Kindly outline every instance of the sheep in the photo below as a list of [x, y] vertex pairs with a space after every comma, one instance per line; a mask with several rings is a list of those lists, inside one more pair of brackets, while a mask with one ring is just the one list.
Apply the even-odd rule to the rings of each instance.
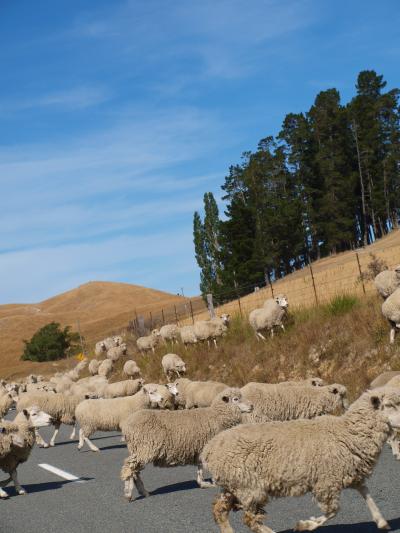
[[78, 363], [74, 368], [64, 375], [73, 381], [77, 381], [79, 378], [81, 373], [86, 367], [88, 363], [88, 361], [87, 360], [83, 360]]
[[305, 386], [286, 386], [251, 383], [244, 386], [241, 390], [243, 397], [249, 400], [254, 406], [253, 410], [250, 414], [245, 416], [245, 421], [255, 423], [277, 420], [281, 421], [302, 418], [312, 418], [347, 408], [346, 389], [343, 385], [335, 384], [321, 387]]
[[398, 265], [392, 270], [385, 270], [381, 272], [375, 277], [374, 282], [376, 288], [381, 297], [385, 300], [387, 298], [398, 288], [400, 287], [400, 265]]
[[250, 312], [248, 320], [256, 335], [256, 338], [266, 340], [266, 338], [262, 335], [261, 331], [265, 329], [269, 330], [272, 338], [274, 334], [274, 327], [278, 326], [285, 330], [283, 323], [283, 320], [287, 314], [288, 302], [285, 295], [278, 295], [273, 299], [266, 300], [262, 308], [255, 309]]
[[31, 394], [25, 393], [20, 396], [16, 406], [18, 412], [24, 409], [30, 408], [35, 405], [47, 413], [52, 417], [52, 424], [55, 428], [54, 432], [48, 445], [37, 431], [37, 440], [38, 444], [46, 448], [55, 446], [55, 440], [62, 423], [68, 425], [74, 426], [69, 439], [74, 439], [76, 433], [75, 424], [75, 410], [78, 404], [85, 399], [85, 397], [68, 395], [57, 393], [52, 394], [46, 393]]
[[269, 387], [278, 385], [281, 386], [306, 386], [321, 387], [326, 385], [326, 382], [322, 378], [314, 377], [310, 377], [312, 378], [307, 378], [303, 380], [294, 380], [279, 382], [274, 384], [272, 383], [250, 382], [247, 384], [248, 386], [252, 385], [257, 386], [264, 386]]
[[132, 379], [135, 377], [140, 377], [141, 375], [141, 371], [137, 364], [134, 360], [129, 360], [125, 362], [123, 369], [123, 373], [127, 376]]
[[393, 344], [395, 340], [396, 331], [400, 329], [400, 288], [398, 288], [383, 302], [382, 307], [382, 313], [389, 322], [391, 326], [390, 337], [390, 344]]
[[127, 350], [127, 346], [125, 343], [121, 343], [123, 344], [110, 348], [107, 352], [107, 358], [114, 362], [118, 361], [122, 356], [126, 354]]
[[93, 376], [97, 374], [98, 373], [98, 369], [100, 365], [100, 361], [96, 359], [92, 359], [89, 363], [88, 368], [89, 373]]
[[155, 348], [159, 342], [160, 334], [158, 330], [154, 329], [151, 333], [151, 334], [147, 336], [139, 337], [136, 342], [137, 346], [139, 350], [142, 354], [151, 350], [154, 354]]
[[233, 533], [228, 517], [230, 509], [244, 506], [244, 522], [252, 531], [260, 533], [273, 533], [271, 529], [262, 524], [263, 513], [262, 508], [270, 498], [304, 495], [310, 491], [323, 512], [322, 516], [298, 522], [296, 529], [300, 531], [315, 529], [337, 514], [342, 488], [353, 488], [363, 496], [378, 528], [390, 529], [372, 498], [365, 482], [372, 472], [385, 442], [393, 428], [400, 427], [400, 393], [389, 389], [365, 392], [342, 417], [328, 415], [312, 420], [301, 420], [250, 425], [245, 425], [222, 432], [211, 440], [204, 448], [201, 457], [204, 466], [209, 469], [216, 484], [222, 487], [222, 492], [213, 505], [214, 518], [222, 533]]
[[104, 387], [102, 391], [102, 396], [107, 399], [112, 398], [128, 396], [134, 395], [143, 386], [144, 380], [140, 378], [135, 380], [126, 380], [109, 384]]
[[217, 343], [216, 339], [226, 334], [227, 329], [230, 319], [230, 315], [224, 314], [219, 317], [216, 317], [210, 320], [196, 321], [193, 327], [195, 335], [198, 341], [207, 341], [209, 347], [210, 340], [213, 340], [215, 347], [217, 347]]
[[98, 370], [98, 375], [104, 377], [108, 378], [112, 374], [113, 368], [113, 362], [108, 359], [104, 359], [100, 364]]
[[13, 396], [9, 393], [5, 393], [0, 395], [0, 419], [1, 419], [6, 415], [13, 404], [14, 400]]
[[121, 428], [126, 440], [129, 453], [129, 457], [124, 462], [121, 472], [121, 478], [124, 482], [124, 493], [126, 498], [131, 501], [134, 483], [141, 496], [149, 496], [140, 477], [140, 472], [147, 463], [152, 463], [156, 466], [172, 466], [194, 464], [198, 464], [197, 482], [202, 488], [211, 485], [203, 480], [202, 468], [199, 464], [199, 455], [207, 441], [219, 432], [240, 423], [242, 419], [242, 413], [251, 411], [251, 405], [243, 400], [239, 389], [231, 389], [227, 388], [215, 398], [211, 406], [191, 411], [169, 411], [141, 410], [131, 415], [121, 423]]
[[35, 429], [50, 425], [51, 419], [50, 415], [40, 410], [36, 405], [27, 410], [25, 409], [15, 417], [14, 422], [1, 422], [0, 441], [0, 469], [11, 476], [0, 483], [0, 498], [8, 498], [8, 494], [1, 488], [5, 486], [12, 480], [18, 495], [26, 494], [26, 490], [20, 485], [17, 476], [17, 469], [19, 464], [27, 461], [35, 441]]
[[180, 335], [179, 328], [177, 325], [173, 324], [169, 324], [162, 326], [159, 331], [161, 337], [165, 345], [169, 340], [172, 344], [179, 341]]
[[[82, 449], [85, 442], [92, 451], [101, 451], [90, 440], [90, 436], [97, 431], [115, 431], [120, 430], [121, 422], [131, 414], [135, 410], [161, 406], [163, 399], [163, 391], [159, 392], [156, 386], [150, 384], [143, 387], [141, 391], [130, 397], [108, 399], [90, 400], [85, 400], [78, 405], [75, 411], [75, 417], [80, 426], [78, 450]], [[164, 396], [166, 396], [167, 391], [164, 387]]]
[[96, 343], [95, 348], [95, 355], [98, 356], [99, 356], [106, 352], [106, 346], [104, 342], [105, 341], [100, 341]]
[[184, 361], [177, 354], [169, 353], [164, 355], [161, 362], [164, 373], [166, 376], [169, 383], [171, 378], [174, 374], [180, 379], [181, 375], [186, 373], [186, 366]]
[[182, 326], [179, 331], [180, 335], [181, 342], [183, 343], [186, 348], [188, 344], [197, 344], [198, 340], [196, 335], [194, 331], [194, 326], [192, 325], [185, 325], [187, 326]]
[[100, 397], [102, 396], [105, 388], [108, 384], [108, 381], [105, 377], [96, 375], [98, 376], [92, 376], [85, 378], [80, 379], [78, 382], [72, 384], [70, 388], [66, 393], [67, 394], [75, 395], [77, 396]]
[[218, 394], [228, 387], [226, 384], [212, 381], [192, 381], [186, 378], [181, 378], [176, 381], [167, 385], [170, 391], [175, 397], [178, 406], [188, 409], [202, 407], [209, 407]]
[[372, 389], [379, 388], [386, 385], [390, 380], [396, 376], [400, 375], [400, 371], [386, 371], [377, 376], [370, 384], [369, 389]]

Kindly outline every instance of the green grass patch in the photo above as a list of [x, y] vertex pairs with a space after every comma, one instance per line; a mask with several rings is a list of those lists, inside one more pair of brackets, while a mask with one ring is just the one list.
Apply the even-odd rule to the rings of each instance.
[[325, 310], [328, 316], [338, 316], [343, 315], [348, 313], [352, 310], [359, 304], [359, 300], [356, 296], [350, 295], [338, 295], [331, 300], [325, 307]]

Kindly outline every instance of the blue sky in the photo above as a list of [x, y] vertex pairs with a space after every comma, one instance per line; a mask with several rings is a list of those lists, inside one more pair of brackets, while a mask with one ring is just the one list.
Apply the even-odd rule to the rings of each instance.
[[277, 133], [286, 113], [308, 110], [317, 92], [335, 86], [346, 102], [353, 94], [357, 72], [372, 68], [386, 77], [389, 88], [399, 86], [400, 12], [398, 0], [323, 0], [204, 0], [200, 1], [136, 0], [0, 0], [0, 54], [2, 77], [0, 92], [0, 303], [38, 301], [91, 280], [125, 281], [177, 293], [182, 286], [186, 294], [197, 294], [199, 274], [195, 261], [192, 240], [192, 211], [201, 209], [203, 192], [212, 191], [220, 198], [220, 188], [229, 165], [238, 162], [242, 151], [255, 148], [260, 138]]

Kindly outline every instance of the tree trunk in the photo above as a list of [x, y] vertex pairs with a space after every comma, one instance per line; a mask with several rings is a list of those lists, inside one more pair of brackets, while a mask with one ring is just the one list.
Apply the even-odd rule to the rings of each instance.
[[360, 154], [359, 150], [357, 130], [357, 126], [354, 120], [352, 124], [353, 126], [352, 130], [354, 136], [356, 147], [358, 165], [360, 182], [361, 193], [362, 207], [362, 224], [363, 244], [365, 247], [368, 243], [367, 230], [366, 213], [365, 190], [363, 176], [362, 171]]

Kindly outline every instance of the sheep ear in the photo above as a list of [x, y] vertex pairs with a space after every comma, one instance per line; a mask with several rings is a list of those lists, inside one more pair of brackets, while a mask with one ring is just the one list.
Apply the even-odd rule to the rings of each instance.
[[381, 399], [377, 396], [371, 396], [371, 403], [375, 410], [376, 408], [376, 410], [380, 407], [381, 403]]
[[29, 418], [29, 414], [27, 410], [25, 409], [23, 409], [23, 413], [26, 418]]
[[227, 396], [223, 396], [222, 399], [225, 403], [228, 403], [229, 401], [229, 397]]
[[335, 387], [331, 389], [331, 392], [334, 394], [338, 394], [338, 389]]
[[85, 394], [84, 398], [85, 396], [85, 399], [90, 399], [90, 395], [89, 394]]

